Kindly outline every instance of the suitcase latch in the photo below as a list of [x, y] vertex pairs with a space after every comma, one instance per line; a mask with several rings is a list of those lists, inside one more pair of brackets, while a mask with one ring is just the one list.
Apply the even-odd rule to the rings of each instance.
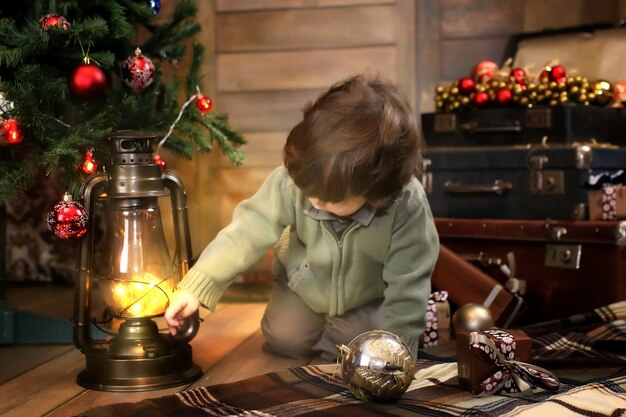
[[580, 269], [580, 262], [582, 247], [579, 243], [578, 245], [572, 244], [568, 245], [560, 244], [548, 244], [547, 247], [545, 259], [545, 266], [547, 267], [571, 269]]
[[534, 155], [529, 158], [530, 172], [530, 194], [551, 195], [564, 194], [564, 174], [562, 170], [543, 170], [544, 166], [548, 163], [548, 157], [544, 155]]

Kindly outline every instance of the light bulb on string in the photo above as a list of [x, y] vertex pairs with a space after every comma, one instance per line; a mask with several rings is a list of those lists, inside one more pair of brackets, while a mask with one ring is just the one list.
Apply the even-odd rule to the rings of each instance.
[[17, 120], [13, 118], [7, 118], [2, 124], [2, 131], [4, 135], [5, 139], [8, 144], [15, 144], [21, 142], [23, 138], [18, 126]]
[[82, 171], [86, 174], [92, 174], [97, 171], [98, 165], [96, 161], [93, 156], [93, 151], [87, 151], [85, 154], [83, 161], [82, 167]]
[[197, 96], [196, 103], [197, 108], [200, 110], [201, 114], [204, 114], [212, 109], [212, 101], [207, 97], [199, 93]]

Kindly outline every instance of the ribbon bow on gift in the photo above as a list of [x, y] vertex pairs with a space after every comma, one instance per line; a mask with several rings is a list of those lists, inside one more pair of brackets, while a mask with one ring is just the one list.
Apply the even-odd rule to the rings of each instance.
[[[515, 352], [515, 341], [513, 336], [503, 330], [489, 330], [481, 332], [472, 332], [469, 339], [470, 349], [479, 351], [495, 364], [497, 368], [495, 372], [482, 382], [480, 386], [481, 390], [478, 396], [486, 396], [501, 392], [516, 393], [520, 392], [524, 396], [533, 396], [533, 388], [539, 387], [549, 390], [559, 389], [560, 383], [557, 377], [546, 369], [527, 363], [514, 360]], [[498, 347], [493, 339], [497, 339], [501, 343]]]

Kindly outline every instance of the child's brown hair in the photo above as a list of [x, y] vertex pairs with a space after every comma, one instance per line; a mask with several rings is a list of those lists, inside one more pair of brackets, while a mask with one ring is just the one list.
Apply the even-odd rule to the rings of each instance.
[[338, 202], [350, 196], [361, 196], [374, 206], [383, 206], [399, 195], [402, 188], [412, 176], [418, 174], [421, 161], [421, 136], [416, 117], [407, 101], [399, 93], [394, 85], [379, 78], [366, 78], [360, 74], [334, 85], [303, 109], [304, 117], [289, 133], [283, 152], [284, 162], [290, 176], [298, 187], [307, 195], [328, 202]]

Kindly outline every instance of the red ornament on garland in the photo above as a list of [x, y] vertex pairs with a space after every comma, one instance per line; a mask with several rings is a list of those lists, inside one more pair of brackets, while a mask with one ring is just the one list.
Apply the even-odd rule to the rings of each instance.
[[484, 107], [489, 103], [490, 97], [489, 99], [489, 94], [486, 92], [478, 92], [473, 96], [472, 100], [472, 104], [476, 106], [477, 107]]
[[502, 89], [498, 90], [496, 94], [496, 101], [499, 106], [505, 106], [512, 103], [513, 99], [513, 95], [511, 91], [512, 90], [505, 88]]
[[458, 88], [460, 93], [464, 95], [468, 95], [473, 92], [475, 91], [475, 83], [473, 79], [468, 77], [464, 77], [464, 78], [459, 79], [457, 85]]
[[560, 82], [565, 82], [566, 80], [566, 71], [564, 67], [560, 65], [556, 65], [550, 68], [552, 69], [549, 72], [549, 77], [551, 81]]
[[70, 24], [65, 17], [61, 16], [57, 14], [48, 14], [40, 18], [39, 22], [43, 29], [47, 31], [51, 28], [59, 28], [65, 30], [69, 28]]
[[525, 70], [521, 68], [514, 68], [511, 72], [511, 76], [516, 83], [519, 84], [525, 84], [525, 80], [526, 74]]
[[200, 110], [201, 114], [204, 114], [212, 109], [212, 102], [209, 98], [202, 95], [203, 94], [198, 94], [196, 101], [196, 105], [199, 110]]
[[475, 66], [471, 72], [471, 76], [474, 81], [478, 83], [481, 83], [489, 81], [498, 73], [499, 67], [496, 63], [492, 61], [487, 60], [480, 62]]
[[56, 237], [62, 240], [73, 240], [81, 238], [85, 234], [87, 230], [88, 214], [85, 210], [82, 205], [77, 202], [73, 201], [71, 195], [66, 192], [63, 197], [62, 201], [57, 203], [47, 215], [47, 221], [48, 229], [53, 232]]
[[141, 53], [141, 49], [137, 48], [134, 56], [128, 57], [121, 65], [121, 75], [124, 83], [134, 91], [137, 92], [149, 86], [154, 81], [155, 67], [152, 61]]
[[89, 63], [89, 59], [85, 58], [82, 64], [73, 70], [68, 79], [68, 88], [73, 97], [85, 100], [98, 98], [104, 96], [106, 92], [107, 82], [105, 73], [97, 66]]
[[613, 83], [613, 103], [612, 103], [614, 107], [622, 108], [626, 102], [626, 81], [618, 81]]
[[161, 170], [163, 171], [167, 170], [167, 164], [166, 162], [160, 155], [156, 154], [153, 157], [153, 162], [161, 166]]
[[86, 151], [82, 166], [82, 171], [86, 174], [92, 174], [97, 171], [98, 165], [93, 156], [93, 152], [89, 151]]
[[540, 80], [545, 82], [551, 80], [551, 76], [552, 68], [550, 65], [546, 65], [542, 71], [540, 72], [539, 77]]
[[9, 118], [2, 123], [2, 131], [7, 144], [15, 144], [21, 142], [23, 138], [18, 126], [18, 124], [16, 120], [12, 118]]

